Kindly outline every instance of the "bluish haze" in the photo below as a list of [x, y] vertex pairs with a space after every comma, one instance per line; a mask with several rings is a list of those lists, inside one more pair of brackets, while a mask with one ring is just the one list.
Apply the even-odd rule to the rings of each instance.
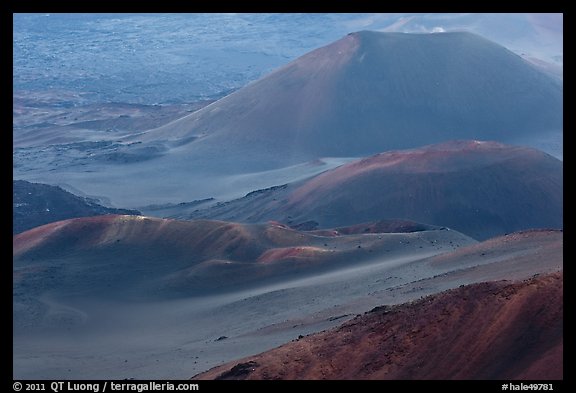
[[14, 90], [60, 92], [60, 98], [76, 103], [93, 102], [168, 103], [187, 102], [208, 98], [218, 98], [236, 89], [311, 50], [338, 39], [350, 32], [366, 30], [412, 32], [471, 31], [497, 42], [526, 57], [533, 57], [551, 64], [557, 69], [563, 65], [563, 18], [561, 14], [14, 14], [13, 71]]
[[[232, 361], [216, 377], [256, 377], [265, 363], [252, 364], [244, 358], [284, 344], [280, 375], [287, 379], [285, 358], [301, 369], [333, 371], [338, 378], [404, 377], [439, 378], [555, 379], [563, 376], [562, 296], [563, 242], [563, 161], [563, 141], [563, 16], [559, 14], [14, 14], [13, 57], [13, 379], [185, 379]], [[305, 336], [333, 327], [346, 342], [339, 358], [308, 345], [316, 338]], [[530, 296], [514, 297], [493, 290], [492, 280], [522, 280], [538, 276], [531, 284], [511, 289], [529, 288]], [[455, 288], [446, 302], [412, 301]], [[461, 311], [477, 309], [497, 316], [494, 323]], [[393, 317], [408, 309], [419, 325], [411, 325]], [[472, 359], [467, 366], [446, 374], [456, 359]], [[371, 333], [351, 334], [347, 320]], [[476, 296], [467, 285], [474, 284], [490, 297]], [[292, 344], [305, 350], [291, 359]], [[364, 322], [378, 316], [377, 330]], [[429, 361], [436, 353], [448, 366]], [[301, 353], [319, 355], [310, 362]], [[393, 364], [400, 372], [385, 374]]]

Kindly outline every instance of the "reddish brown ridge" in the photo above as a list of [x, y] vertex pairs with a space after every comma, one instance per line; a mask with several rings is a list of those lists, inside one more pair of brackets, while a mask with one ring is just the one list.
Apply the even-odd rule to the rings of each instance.
[[194, 377], [198, 379], [563, 379], [563, 271], [518, 282], [501, 281], [476, 284], [451, 290], [413, 302], [393, 307], [380, 307], [365, 315], [359, 316], [335, 329], [296, 340], [273, 350], [218, 367]]

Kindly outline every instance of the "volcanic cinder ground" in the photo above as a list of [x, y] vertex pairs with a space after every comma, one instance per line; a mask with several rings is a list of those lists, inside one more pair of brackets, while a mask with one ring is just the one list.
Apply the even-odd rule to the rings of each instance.
[[[382, 304], [397, 304], [465, 284], [498, 279], [524, 279], [533, 275], [562, 269], [562, 231], [536, 231], [515, 234], [479, 243], [455, 231], [440, 229], [403, 233], [371, 233], [343, 235], [298, 232], [275, 224], [247, 227], [212, 221], [182, 222], [130, 216], [103, 216], [95, 219], [80, 218], [46, 225], [14, 237], [14, 378], [186, 378], [222, 363], [270, 349], [303, 335], [331, 327]], [[326, 266], [323, 257], [325, 252], [346, 257], [341, 262]], [[237, 261], [219, 259], [228, 247]], [[241, 261], [252, 252], [260, 257]], [[237, 285], [231, 290], [219, 280]], [[261, 274], [262, 280], [252, 280], [254, 274]]]
[[335, 329], [296, 340], [272, 351], [218, 367], [196, 377], [202, 379], [441, 379], [563, 379], [563, 272], [557, 272], [514, 283], [507, 281], [487, 282], [458, 288], [403, 305], [377, 308], [362, 316], [358, 316]]
[[140, 214], [140, 212], [131, 210], [107, 208], [98, 204], [92, 200], [86, 198], [82, 198], [65, 191], [58, 187], [43, 184], [31, 183], [21, 180], [13, 181], [13, 233], [17, 234], [41, 225], [70, 218], [92, 216], [110, 214]]
[[563, 162], [536, 149], [483, 141], [454, 141], [408, 150], [390, 151], [346, 164], [309, 179], [254, 193], [227, 203], [204, 208], [195, 206], [190, 209], [175, 207], [169, 210], [172, 217], [189, 218], [211, 218], [249, 222], [276, 220], [296, 226], [304, 224], [325, 228], [350, 225], [376, 219], [395, 219], [402, 218], [456, 229], [478, 240], [530, 228], [561, 228], [563, 224]]
[[[394, 149], [405, 149], [457, 139], [491, 140], [542, 148], [558, 157], [562, 155], [563, 103], [563, 83], [501, 46], [471, 33], [409, 34], [362, 31], [350, 34], [335, 42], [306, 54], [256, 81], [201, 109], [159, 127], [154, 119], [137, 122], [139, 131], [127, 126], [124, 133], [112, 132], [100, 142], [94, 142], [94, 133], [84, 130], [81, 134], [88, 142], [35, 147], [29, 145], [35, 131], [40, 141], [46, 139], [41, 127], [14, 139], [25, 140], [28, 147], [15, 150], [14, 178], [51, 183], [92, 196], [105, 197], [114, 207], [135, 208], [158, 203], [177, 203], [209, 198], [233, 199], [255, 190], [299, 180], [335, 167], [349, 160]], [[129, 110], [147, 113], [152, 109], [135, 107]], [[53, 133], [64, 137], [71, 127]], [[125, 118], [111, 123], [120, 126], [126, 122]], [[82, 124], [72, 125], [72, 129], [84, 128]]]
[[14, 96], [14, 138], [15, 218], [21, 210], [31, 229], [13, 236], [13, 362], [15, 379], [182, 379], [192, 377], [226, 379], [338, 378], [562, 379], [563, 166], [562, 162], [563, 80], [497, 44], [471, 33], [411, 34], [360, 31], [312, 51], [220, 99], [186, 104], [155, 105], [94, 103], [78, 92], [54, 102], [54, 92], [20, 92]]

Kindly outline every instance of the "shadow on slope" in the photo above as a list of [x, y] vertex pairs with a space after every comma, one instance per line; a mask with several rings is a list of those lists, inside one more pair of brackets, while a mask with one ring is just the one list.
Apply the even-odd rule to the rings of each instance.
[[349, 226], [359, 222], [381, 219], [402, 218], [452, 228], [479, 240], [530, 228], [563, 228], [563, 163], [557, 159], [537, 150], [491, 142], [469, 141], [455, 141], [408, 150], [391, 151], [349, 163], [306, 180], [250, 194], [240, 199], [190, 213], [186, 217], [228, 219], [249, 222], [276, 220], [295, 226], [315, 223], [318, 228]]

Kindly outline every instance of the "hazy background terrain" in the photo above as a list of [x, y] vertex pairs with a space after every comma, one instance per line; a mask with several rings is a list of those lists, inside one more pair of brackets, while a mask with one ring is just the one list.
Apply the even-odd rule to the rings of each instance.
[[[230, 112], [250, 115], [247, 123], [209, 114], [196, 124], [194, 118], [183, 121], [184, 135], [174, 148], [162, 141], [177, 136], [171, 127], [165, 132], [153, 133], [142, 144], [136, 135], [133, 139], [125, 137], [156, 128], [183, 117], [234, 91], [254, 82], [311, 51], [361, 30], [416, 33], [462, 31], [477, 33], [513, 51], [556, 78], [562, 78], [563, 52], [563, 14], [15, 14], [13, 52], [13, 178], [56, 185], [78, 195], [94, 198], [106, 206], [142, 210], [148, 204], [189, 202], [207, 198], [231, 199], [240, 197], [251, 191], [283, 184], [327, 170], [361, 154], [356, 151], [342, 151], [333, 159], [334, 149], [312, 156], [323, 160], [308, 163], [310, 156], [289, 160], [288, 165], [299, 164], [263, 173], [278, 166], [265, 165], [264, 153], [280, 161], [302, 153], [300, 145], [280, 155], [262, 134], [273, 128], [280, 135], [288, 135], [282, 127], [299, 132], [292, 110], [305, 108], [301, 115], [311, 117], [314, 122], [302, 120], [306, 130], [322, 119], [318, 112], [290, 95], [282, 102], [279, 92], [292, 90], [272, 84], [269, 97], [260, 90], [258, 97], [240, 98], [240, 106]], [[378, 129], [383, 117], [376, 103], [363, 102], [359, 94], [355, 99], [350, 90], [362, 92], [382, 84], [371, 83], [372, 74], [359, 81], [352, 73], [349, 89], [339, 88], [344, 103], [354, 98], [353, 110], [348, 113], [336, 105], [335, 124], [325, 123], [324, 129], [354, 127], [357, 112], [371, 112], [362, 115]], [[256, 139], [265, 145], [257, 156], [235, 148], [223, 154], [223, 147], [240, 142], [224, 132], [210, 149], [202, 147], [203, 141], [189, 143], [208, 125], [241, 135], [247, 131], [235, 132], [236, 127], [253, 128], [256, 122], [263, 122]], [[554, 134], [525, 135], [505, 142], [536, 147], [562, 160], [562, 135], [555, 130]], [[524, 120], [527, 124], [520, 123], [521, 133], [537, 123], [529, 117], [541, 115], [536, 111], [511, 113], [507, 118]], [[474, 106], [483, 117], [483, 111], [500, 112], [523, 101], [509, 98], [493, 107]], [[241, 178], [207, 176], [208, 170], [220, 165], [227, 174], [238, 169], [245, 172]], [[447, 83], [437, 102], [463, 100]], [[328, 140], [350, 148], [352, 144], [320, 133], [313, 144], [322, 146]], [[526, 74], [497, 72], [504, 80], [489, 78], [498, 87], [505, 84], [506, 78], [527, 78]], [[268, 116], [267, 124], [251, 107], [253, 99], [260, 99]], [[427, 74], [414, 86], [428, 86], [428, 93], [434, 93], [432, 75]], [[336, 97], [313, 83], [310, 91], [323, 97]], [[385, 146], [370, 140], [370, 154], [386, 150]], [[471, 71], [447, 61], [456, 68], [450, 75], [466, 75]], [[556, 104], [554, 99], [545, 99], [543, 106]], [[483, 132], [477, 139], [495, 139]], [[419, 140], [417, 144], [440, 142], [435, 140]], [[392, 122], [387, 126], [394, 131], [399, 125]], [[511, 89], [528, 88], [522, 82]], [[304, 92], [295, 88], [296, 98]], [[493, 95], [485, 92], [490, 104]], [[276, 146], [287, 147], [274, 139]], [[398, 124], [407, 124], [401, 116]], [[470, 131], [465, 125], [459, 132]], [[170, 154], [177, 149], [183, 154]]]
[[186, 102], [221, 96], [254, 80], [313, 49], [338, 39], [350, 32], [361, 30], [409, 32], [470, 31], [492, 40], [525, 57], [534, 57], [558, 67], [563, 65], [563, 19], [561, 14], [317, 14], [14, 14], [14, 90], [60, 91], [60, 100], [75, 102], [114, 101], [145, 104]]
[[[369, 326], [375, 315], [356, 320], [375, 306], [389, 323], [387, 307], [451, 289], [456, 292], [397, 309], [421, 315], [421, 333], [400, 321], [400, 338], [415, 350], [391, 343], [407, 356], [395, 357], [368, 341], [343, 347], [369, 355], [368, 346], [383, 360], [406, 359], [402, 372], [418, 369], [441, 331], [451, 342], [432, 349], [452, 365], [468, 358], [470, 348], [491, 367], [526, 365], [520, 374], [465, 374], [477, 378], [562, 377], [563, 300], [557, 283], [563, 279], [563, 101], [563, 14], [14, 14], [13, 19], [13, 378], [49, 379], [114, 378], [187, 378], [216, 366], [294, 341], [284, 349], [297, 356], [308, 335], [347, 322]], [[489, 281], [533, 279], [522, 284], [481, 284], [471, 289], [458, 287]], [[489, 305], [465, 316], [451, 306], [468, 308]], [[553, 369], [557, 374], [535, 374], [534, 364]], [[487, 326], [477, 323], [485, 312], [496, 317]], [[441, 373], [419, 376], [443, 378], [443, 363], [432, 362]], [[352, 363], [361, 368], [373, 367], [370, 359]], [[453, 343], [460, 332], [472, 339]], [[518, 360], [522, 353], [535, 354], [524, 362]], [[502, 320], [513, 334], [503, 336]], [[529, 294], [510, 298], [510, 290]], [[218, 372], [236, 368], [232, 362]], [[468, 342], [483, 344], [482, 352]], [[532, 290], [535, 284], [551, 291]], [[339, 357], [350, 363], [349, 352]]]

